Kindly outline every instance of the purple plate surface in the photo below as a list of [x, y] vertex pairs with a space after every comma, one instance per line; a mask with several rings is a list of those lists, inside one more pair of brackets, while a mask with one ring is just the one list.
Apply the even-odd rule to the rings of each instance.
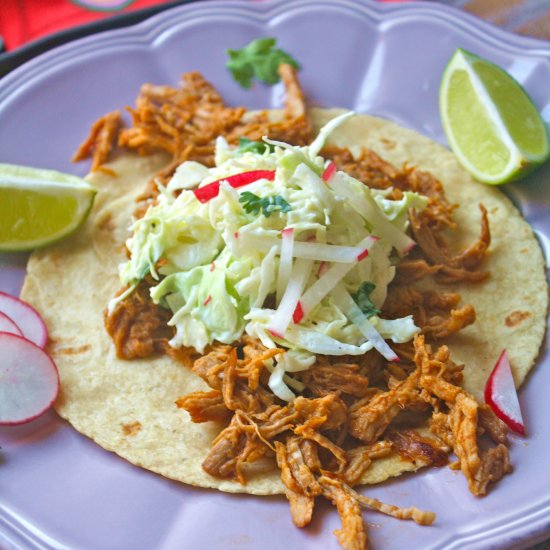
[[[98, 115], [132, 103], [143, 82], [176, 84], [182, 72], [200, 69], [217, 87], [230, 104], [243, 104], [253, 108], [280, 105], [280, 89], [259, 86], [246, 93], [233, 82], [224, 67], [226, 48], [240, 47], [256, 37], [273, 36], [303, 64], [301, 79], [309, 97], [320, 105], [346, 107], [389, 118], [445, 143], [438, 111], [438, 87], [443, 68], [456, 47], [464, 47], [503, 66], [525, 86], [546, 119], [550, 121], [550, 44], [504, 32], [468, 15], [440, 5], [413, 2], [398, 6], [346, 0], [300, 0], [267, 2], [214, 1], [173, 8], [137, 26], [96, 35], [65, 45], [29, 62], [0, 81], [0, 162], [28, 164], [85, 174], [86, 164], [71, 165], [70, 156]], [[293, 526], [285, 498], [238, 496], [184, 486], [133, 466], [89, 441], [52, 413], [24, 426], [0, 429], [0, 549], [22, 549], [262, 549], [269, 550], [339, 548], [332, 531], [340, 526], [337, 514], [328, 504], [319, 504], [312, 526], [302, 531]], [[373, 548], [467, 549], [525, 548], [550, 536], [550, 492], [548, 484], [548, 458], [550, 451], [547, 392], [550, 387], [550, 362], [546, 342], [538, 364], [519, 396], [530, 435], [527, 439], [513, 438], [511, 452], [516, 471], [481, 500], [470, 495], [463, 478], [446, 468], [404, 477], [369, 490], [369, 494], [391, 503], [434, 510], [439, 517], [432, 527], [424, 527], [365, 512]], [[550, 238], [550, 168], [534, 173], [527, 182], [505, 188], [534, 227], [548, 253]], [[0, 255], [0, 290], [18, 293], [24, 273], [25, 255]]]

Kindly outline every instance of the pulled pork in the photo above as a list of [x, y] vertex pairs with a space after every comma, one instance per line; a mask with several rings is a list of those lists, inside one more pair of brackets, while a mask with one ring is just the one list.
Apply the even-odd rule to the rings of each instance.
[[136, 216], [140, 217], [155, 200], [158, 193], [157, 183], [167, 184], [176, 169], [183, 161], [197, 161], [211, 168], [214, 164], [215, 139], [223, 135], [230, 144], [237, 144], [240, 137], [258, 140], [265, 136], [278, 140], [284, 139], [294, 144], [307, 145], [312, 139], [311, 128], [307, 117], [304, 96], [296, 76], [296, 70], [289, 65], [280, 65], [279, 72], [287, 90], [285, 111], [279, 119], [274, 119], [267, 111], [251, 114], [242, 107], [227, 107], [214, 87], [197, 72], [183, 74], [180, 88], [145, 84], [141, 88], [135, 107], [126, 107], [132, 118], [132, 127], [119, 130], [120, 112], [110, 113], [101, 118], [93, 125], [89, 136], [74, 155], [73, 161], [82, 160], [94, 153], [92, 171], [99, 170], [108, 159], [118, 132], [118, 145], [145, 155], [160, 151], [168, 153], [171, 159], [167, 166], [152, 178], [138, 200]]
[[[244, 359], [237, 359], [236, 347], [215, 345], [210, 352], [195, 362], [194, 370], [214, 389], [210, 392], [196, 392], [178, 400], [178, 406], [188, 411], [193, 421], [220, 420], [225, 417], [219, 411], [224, 407], [230, 421], [215, 440], [203, 464], [204, 471], [216, 477], [232, 478], [246, 484], [246, 467], [254, 462], [268, 457], [275, 458], [280, 470], [294, 523], [301, 528], [311, 521], [316, 497], [323, 496], [336, 505], [343, 527], [335, 533], [343, 548], [361, 549], [366, 547], [367, 537], [360, 507], [364, 506], [400, 519], [411, 519], [420, 524], [429, 524], [435, 520], [434, 514], [413, 508], [399, 508], [356, 493], [353, 489], [374, 461], [395, 454], [420, 466], [446, 464], [450, 450], [456, 455], [471, 492], [478, 496], [485, 494], [489, 486], [511, 470], [506, 442], [507, 427], [485, 405], [481, 405], [458, 384], [462, 368], [451, 361], [448, 348], [442, 345], [434, 353], [422, 334], [414, 340], [414, 358], [409, 375], [392, 389], [372, 388], [358, 396], [347, 390], [348, 380], [342, 379], [340, 388], [331, 380], [333, 391], [317, 398], [318, 388], [315, 376], [302, 377], [307, 389], [291, 403], [284, 403], [269, 393], [258, 392], [267, 382], [267, 377], [260, 376], [258, 389], [250, 390], [250, 364], [257, 364], [258, 356], [273, 351], [264, 349], [258, 344], [245, 346]], [[429, 417], [430, 437], [412, 428], [403, 428], [397, 419], [404, 412], [414, 414], [421, 411], [423, 421]], [[240, 383], [242, 408], [235, 409], [234, 393], [221, 391], [219, 387], [235, 387]], [[368, 370], [363, 367], [360, 375], [356, 365], [352, 365], [353, 376], [362, 376], [368, 386]], [[495, 446], [481, 449], [481, 439], [486, 433]], [[327, 369], [326, 357], [309, 370]], [[205, 408], [196, 408], [202, 399]]]
[[[421, 331], [413, 343], [393, 345], [402, 362], [387, 362], [374, 350], [360, 357], [319, 357], [310, 369], [294, 374], [296, 383], [303, 385], [302, 395], [289, 404], [279, 400], [268, 388], [269, 372], [265, 363], [285, 352], [281, 349], [268, 349], [247, 336], [232, 345], [214, 343], [201, 358], [191, 350], [174, 350], [167, 344], [174, 330], [166, 325], [171, 313], [150, 303], [147, 281], [142, 283], [106, 317], [106, 326], [115, 343], [118, 356], [127, 359], [166, 352], [192, 367], [211, 389], [182, 396], [175, 404], [188, 413], [193, 422], [218, 422], [223, 426], [201, 466], [210, 475], [246, 483], [249, 466], [267, 458], [277, 462], [294, 523], [303, 528], [311, 522], [316, 497], [324, 497], [336, 506], [343, 527], [335, 533], [343, 548], [361, 550], [369, 545], [361, 507], [424, 525], [433, 523], [435, 514], [412, 508], [398, 508], [360, 494], [353, 489], [377, 460], [395, 455], [418, 466], [444, 466], [452, 450], [473, 494], [484, 495], [489, 486], [511, 470], [506, 443], [506, 427], [487, 406], [481, 405], [460, 386], [463, 367], [452, 362], [447, 346], [433, 350], [426, 342], [444, 339], [476, 321], [473, 305], [462, 304], [458, 293], [422, 289], [415, 283], [429, 276], [443, 283], [483, 281], [489, 274], [479, 270], [491, 240], [487, 213], [482, 204], [480, 239], [461, 252], [451, 251], [444, 235], [456, 227], [452, 217], [456, 206], [447, 201], [441, 183], [430, 174], [408, 166], [396, 168], [368, 149], [355, 158], [348, 150], [327, 145], [321, 154], [370, 187], [388, 190], [390, 197], [400, 199], [404, 191], [416, 191], [429, 197], [428, 207], [420, 214], [409, 211], [410, 228], [418, 246], [399, 263], [382, 312], [389, 319], [412, 314]], [[118, 145], [146, 154], [161, 150], [171, 155], [169, 164], [151, 180], [139, 200], [137, 216], [156, 200], [158, 183], [166, 183], [181, 162], [191, 159], [212, 167], [215, 139], [219, 134], [235, 145], [241, 136], [256, 140], [266, 136], [302, 146], [313, 139], [304, 97], [293, 68], [282, 64], [279, 71], [287, 91], [286, 108], [276, 121], [267, 112], [247, 113], [243, 107], [227, 107], [215, 89], [198, 73], [184, 74], [181, 88], [144, 84], [134, 108], [128, 108], [134, 125], [118, 132]], [[113, 113], [99, 120], [75, 157], [79, 159], [94, 152], [93, 170], [105, 164], [119, 122]], [[492, 440], [493, 447], [480, 446], [482, 438]], [[431, 435], [418, 429], [427, 424]]]
[[422, 333], [434, 339], [445, 338], [475, 322], [475, 309], [469, 304], [459, 307], [460, 299], [459, 293], [453, 293], [429, 291], [422, 291], [412, 286], [393, 285], [383, 306], [383, 315], [389, 318], [396, 318], [412, 314], [416, 325], [422, 329]]
[[105, 326], [115, 345], [117, 356], [122, 359], [142, 358], [165, 351], [168, 347], [168, 340], [174, 335], [174, 328], [167, 325], [171, 317], [171, 312], [158, 306], [151, 301], [149, 293], [149, 284], [143, 280], [127, 298], [119, 302], [113, 311], [105, 317]]
[[113, 148], [113, 144], [115, 140], [120, 127], [121, 119], [119, 111], [113, 111], [105, 115], [96, 121], [92, 126], [89, 134], [85, 141], [81, 144], [73, 156], [72, 161], [76, 162], [92, 156], [92, 160], [91, 171], [103, 171], [109, 174], [113, 175], [112, 171], [104, 166], [108, 159]]

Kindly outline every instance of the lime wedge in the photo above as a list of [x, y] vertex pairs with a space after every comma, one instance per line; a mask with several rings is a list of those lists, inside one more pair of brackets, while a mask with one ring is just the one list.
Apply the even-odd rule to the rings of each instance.
[[66, 236], [78, 228], [86, 218], [92, 206], [96, 190], [84, 180], [78, 177], [49, 170], [38, 169], [0, 163], [0, 251], [24, 251], [48, 245]]
[[500, 184], [520, 178], [545, 161], [550, 156], [550, 149], [547, 129], [535, 105], [520, 85], [504, 70], [490, 62], [462, 49], [457, 49], [445, 69], [440, 86], [440, 109], [442, 121], [450, 146], [463, 166], [479, 181], [490, 184]]

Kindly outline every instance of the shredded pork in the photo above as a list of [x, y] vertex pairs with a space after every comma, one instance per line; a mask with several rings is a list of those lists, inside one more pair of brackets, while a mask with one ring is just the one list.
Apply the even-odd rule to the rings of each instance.
[[168, 340], [174, 335], [174, 329], [167, 324], [171, 316], [170, 312], [152, 303], [148, 292], [149, 286], [145, 281], [138, 285], [134, 292], [124, 300], [120, 301], [115, 308], [105, 319], [105, 326], [115, 345], [117, 356], [123, 359], [129, 359], [145, 357], [165, 351], [168, 347]]
[[121, 122], [120, 111], [113, 111], [105, 115], [96, 121], [92, 126], [89, 135], [79, 147], [71, 159], [75, 162], [85, 159], [91, 156], [92, 160], [91, 171], [103, 171], [109, 174], [113, 175], [113, 171], [103, 166], [107, 162], [117, 136]]

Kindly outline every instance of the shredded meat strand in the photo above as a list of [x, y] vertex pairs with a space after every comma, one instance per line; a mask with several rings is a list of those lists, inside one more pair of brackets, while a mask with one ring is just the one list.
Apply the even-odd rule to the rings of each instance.
[[317, 496], [321, 494], [322, 490], [320, 485], [305, 461], [300, 444], [302, 440], [300, 437], [292, 436], [287, 439], [286, 443], [287, 451], [287, 455], [293, 476], [300, 486], [303, 493], [309, 496]]
[[443, 339], [474, 323], [476, 318], [475, 310], [470, 303], [459, 307], [460, 295], [456, 293], [452, 293], [429, 291], [422, 291], [412, 286], [392, 286], [387, 299], [383, 307], [383, 314], [389, 318], [399, 318], [412, 313], [416, 324], [422, 329], [422, 333], [434, 339]]
[[174, 335], [174, 329], [167, 324], [172, 315], [169, 311], [162, 308], [151, 301], [149, 295], [149, 285], [144, 281], [125, 299], [119, 302], [111, 313], [105, 315], [105, 326], [115, 345], [117, 356], [123, 359], [143, 358], [153, 354], [163, 352], [168, 346], [168, 340]]
[[306, 106], [305, 97], [297, 77], [297, 70], [292, 66], [288, 64], [281, 64], [278, 69], [278, 73], [285, 87], [286, 92], [285, 105], [285, 115], [290, 119], [301, 119], [306, 117]]
[[301, 373], [300, 379], [313, 394], [317, 396], [321, 396], [334, 393], [350, 395], [358, 397], [363, 397], [367, 392], [369, 388], [369, 381], [367, 377], [360, 372], [360, 365], [351, 363], [338, 363], [332, 364], [325, 359], [320, 357], [317, 363], [305, 371]]
[[112, 150], [121, 122], [120, 111], [113, 111], [105, 115], [96, 121], [92, 126], [88, 136], [73, 155], [72, 161], [76, 162], [92, 156], [91, 172], [102, 170], [113, 175], [115, 174], [103, 166], [107, 161]]
[[303, 490], [294, 477], [292, 472], [287, 454], [288, 452], [284, 444], [280, 442], [276, 442], [276, 457], [278, 466], [281, 471], [281, 478], [285, 488], [285, 493], [290, 505], [291, 516], [296, 527], [304, 527], [310, 523], [313, 514], [314, 500], [313, 496], [304, 494]]
[[326, 476], [322, 476], [319, 480], [324, 496], [332, 502], [336, 507], [342, 523], [342, 528], [333, 532], [344, 550], [362, 550], [368, 547], [368, 541], [364, 521], [362, 517], [361, 509], [357, 498], [355, 498], [346, 491], [341, 481]]
[[400, 411], [418, 402], [420, 398], [416, 389], [418, 376], [416, 371], [395, 388], [377, 395], [366, 405], [352, 412], [350, 420], [349, 430], [352, 435], [358, 439], [368, 444], [372, 443], [382, 435], [390, 424]]
[[382, 440], [373, 444], [365, 446], [359, 446], [349, 450], [346, 453], [346, 468], [343, 474], [344, 481], [351, 486], [356, 485], [371, 465], [374, 460], [388, 456], [392, 451], [392, 443], [389, 441]]
[[487, 211], [484, 206], [480, 203], [481, 219], [481, 230], [479, 239], [465, 250], [452, 256], [441, 234], [436, 232], [430, 224], [430, 220], [424, 212], [419, 215], [413, 209], [408, 213], [411, 224], [411, 229], [416, 242], [431, 265], [439, 267], [436, 278], [439, 282], [448, 284], [463, 281], [475, 282], [485, 280], [489, 273], [478, 271], [490, 244], [491, 239]]
[[393, 431], [387, 434], [386, 437], [397, 451], [399, 455], [413, 461], [419, 461], [429, 465], [440, 466], [447, 464], [449, 448], [445, 446], [438, 445], [435, 440], [424, 437], [414, 430], [410, 430]]
[[436, 517], [433, 512], [419, 510], [417, 507], [404, 508], [400, 508], [396, 506], [383, 503], [377, 499], [371, 498], [360, 494], [355, 491], [349, 486], [343, 485], [345, 491], [359, 503], [368, 508], [376, 510], [382, 513], [399, 519], [406, 520], [411, 519], [420, 525], [430, 525], [434, 522]]
[[210, 421], [222, 422], [227, 421], [231, 418], [231, 411], [225, 405], [221, 392], [218, 390], [213, 390], [208, 392], [198, 391], [187, 395], [180, 398], [176, 401], [176, 405], [180, 408], [185, 409], [190, 415], [193, 422], [198, 423]]

